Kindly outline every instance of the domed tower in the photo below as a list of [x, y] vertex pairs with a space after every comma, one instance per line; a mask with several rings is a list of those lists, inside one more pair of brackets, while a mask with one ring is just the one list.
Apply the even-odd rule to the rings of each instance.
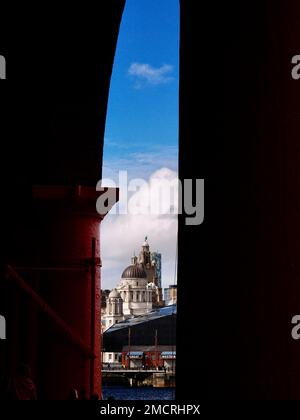
[[148, 283], [147, 274], [142, 264], [139, 264], [137, 257], [133, 256], [131, 260], [131, 264], [123, 271], [119, 285], [117, 288], [123, 300], [123, 309], [125, 317], [132, 315], [140, 315], [144, 314], [148, 312], [152, 309], [152, 290], [148, 290], [147, 285]]
[[123, 320], [124, 320], [123, 307], [123, 301], [120, 294], [117, 289], [114, 288], [110, 293], [106, 301], [106, 312], [104, 316], [103, 315], [103, 319], [105, 322], [105, 330], [107, 329], [114, 324]]

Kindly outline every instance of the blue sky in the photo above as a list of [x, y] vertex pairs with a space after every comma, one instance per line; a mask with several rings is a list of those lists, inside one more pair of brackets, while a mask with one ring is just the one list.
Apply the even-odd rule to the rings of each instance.
[[148, 177], [155, 170], [164, 166], [177, 171], [178, 136], [178, 77], [179, 33], [179, 0], [127, 0], [120, 30], [111, 83], [105, 135], [103, 177], [110, 177], [120, 169], [128, 169], [130, 177]]
[[[111, 83], [106, 126], [103, 162], [103, 178], [113, 179], [118, 185], [118, 170], [128, 170], [128, 179], [141, 178], [147, 181], [151, 175], [163, 179], [176, 177], [178, 170], [178, 111], [179, 13], [179, 0], [127, 0], [120, 31]], [[102, 247], [102, 288], [112, 288], [116, 286], [125, 267], [129, 265], [133, 251], [139, 252], [145, 236], [149, 238], [150, 250], [162, 252], [162, 280], [164, 288], [174, 283], [177, 230], [177, 217], [162, 217], [155, 215], [116, 215], [108, 214], [101, 226]], [[144, 201], [143, 192], [137, 192], [137, 197]]]

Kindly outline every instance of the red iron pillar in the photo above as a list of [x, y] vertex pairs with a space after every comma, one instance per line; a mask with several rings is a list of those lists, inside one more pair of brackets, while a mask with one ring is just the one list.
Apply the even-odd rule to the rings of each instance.
[[[30, 264], [8, 268], [8, 275], [18, 286], [29, 303], [25, 318], [17, 321], [25, 326], [17, 327], [30, 332], [33, 339], [28, 345], [27, 353], [37, 376], [38, 387], [42, 398], [53, 399], [65, 399], [70, 389], [85, 390], [87, 395], [97, 394], [101, 397], [101, 303], [100, 270], [101, 265], [100, 252], [100, 224], [106, 214], [98, 214], [96, 210], [96, 201], [101, 193], [97, 193], [94, 188], [81, 186], [73, 187], [33, 187], [34, 211], [33, 218], [35, 222], [32, 226], [31, 237], [36, 245]], [[118, 190], [110, 189], [110, 195], [115, 198], [114, 202], [110, 201], [112, 206], [118, 199]], [[31, 333], [35, 327], [35, 334]]]

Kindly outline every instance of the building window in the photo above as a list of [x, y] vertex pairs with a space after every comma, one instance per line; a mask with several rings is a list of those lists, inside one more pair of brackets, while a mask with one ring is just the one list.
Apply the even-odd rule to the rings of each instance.
[[117, 363], [118, 359], [118, 356], [117, 352], [114, 356], [114, 359]]
[[109, 354], [109, 360], [112, 360], [112, 354]]

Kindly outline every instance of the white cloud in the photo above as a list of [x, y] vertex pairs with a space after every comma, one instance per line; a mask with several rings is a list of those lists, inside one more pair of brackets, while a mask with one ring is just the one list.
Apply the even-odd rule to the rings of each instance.
[[[110, 215], [108, 214], [101, 225], [101, 229], [102, 281], [102, 288], [111, 288], [116, 286], [120, 279], [122, 272], [130, 263], [130, 259], [134, 252], [139, 253], [144, 237], [148, 236], [150, 247], [152, 251], [159, 251], [162, 255], [162, 276], [163, 288], [174, 283], [175, 269], [175, 262], [177, 239], [177, 216], [171, 215]], [[148, 184], [150, 188], [158, 184], [159, 180], [163, 181], [177, 178], [177, 173], [167, 168], [162, 168], [151, 175]], [[136, 200], [144, 201], [146, 190], [142, 188], [134, 194]], [[154, 178], [156, 183], [153, 183]]]
[[128, 73], [130, 76], [134, 77], [136, 82], [135, 87], [140, 88], [145, 84], [153, 85], [166, 84], [174, 79], [170, 74], [173, 70], [173, 66], [165, 64], [160, 67], [156, 68], [149, 64], [143, 63], [132, 63], [129, 68]]

